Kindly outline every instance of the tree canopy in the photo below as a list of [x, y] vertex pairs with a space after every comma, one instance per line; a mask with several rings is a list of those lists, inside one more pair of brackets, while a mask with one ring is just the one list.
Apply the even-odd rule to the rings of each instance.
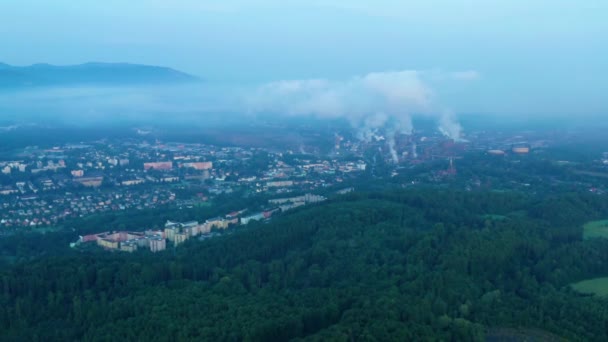
[[[253, 223], [235, 233], [203, 241], [190, 240], [178, 248], [159, 253], [138, 252], [133, 254], [96, 251], [67, 252], [50, 249], [46, 254], [6, 264], [0, 275], [0, 339], [7, 340], [51, 341], [56, 340], [193, 340], [238, 341], [336, 340], [340, 341], [479, 340], [500, 329], [530, 329], [572, 340], [608, 340], [608, 306], [604, 299], [580, 295], [567, 286], [574, 281], [608, 275], [608, 239], [582, 240], [582, 224], [589, 220], [603, 218], [608, 212], [608, 203], [598, 196], [573, 193], [541, 197], [517, 193], [471, 192], [426, 189], [420, 190], [351, 194], [280, 216], [269, 223]], [[60, 235], [42, 235], [40, 245], [57, 243], [66, 239]]]

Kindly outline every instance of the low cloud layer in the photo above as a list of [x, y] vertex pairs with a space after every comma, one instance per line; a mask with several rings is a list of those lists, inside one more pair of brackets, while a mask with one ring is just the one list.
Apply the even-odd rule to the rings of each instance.
[[268, 83], [257, 88], [248, 98], [249, 109], [255, 112], [267, 112], [288, 115], [310, 115], [320, 118], [347, 118], [359, 131], [360, 138], [368, 140], [375, 131], [382, 128], [390, 132], [410, 134], [413, 128], [412, 117], [422, 116], [435, 118], [440, 131], [447, 136], [456, 140], [460, 139], [462, 129], [456, 120], [455, 114], [440, 103], [431, 84], [448, 81], [472, 81], [479, 78], [479, 74], [474, 71], [447, 72], [406, 70], [402, 71], [370, 73], [366, 75], [353, 77], [347, 80], [337, 81], [325, 79], [291, 80]]
[[84, 124], [111, 123], [122, 120], [142, 123], [183, 120], [189, 120], [198, 124], [217, 119], [214, 115], [228, 109], [228, 97], [234, 98], [234, 89], [222, 86], [190, 85], [166, 85], [168, 86], [110, 87], [87, 86], [79, 87], [45, 87], [26, 89], [0, 91], [0, 114], [2, 118], [21, 123], [42, 121], [47, 122]]
[[293, 80], [273, 82], [261, 86], [248, 97], [249, 108], [256, 112], [267, 112], [286, 115], [310, 115], [320, 118], [347, 118], [357, 130], [358, 138], [368, 142], [378, 131], [382, 130], [394, 162], [398, 159], [394, 148], [396, 133], [411, 134], [413, 129], [413, 117], [422, 116], [434, 118], [439, 131], [447, 137], [457, 140], [462, 140], [462, 128], [453, 112], [440, 103], [432, 87], [433, 83], [450, 81], [467, 82], [479, 79], [480, 75], [475, 71], [462, 71], [450, 72], [405, 70], [399, 71], [370, 73], [362, 76], [356, 76], [346, 80], [338, 81], [323, 79]]
[[414, 117], [425, 117], [435, 120], [438, 130], [448, 137], [461, 140], [462, 129], [454, 113], [441, 103], [435, 90], [448, 83], [470, 82], [479, 79], [479, 74], [474, 71], [443, 72], [436, 70], [425, 71], [406, 70], [390, 72], [376, 72], [343, 80], [313, 79], [277, 81], [259, 85], [239, 86], [210, 84], [193, 86], [131, 87], [37, 88], [0, 94], [0, 111], [6, 119], [12, 115], [22, 119], [28, 114], [40, 119], [49, 118], [56, 122], [94, 123], [121, 119], [133, 121], [178, 120], [207, 123], [214, 118], [218, 122], [236, 118], [248, 113], [270, 114], [283, 117], [296, 116], [311, 116], [320, 119], [347, 119], [355, 129], [360, 139], [368, 142], [375, 134], [383, 134], [389, 147], [394, 145], [395, 134], [410, 134], [414, 128], [412, 123]]

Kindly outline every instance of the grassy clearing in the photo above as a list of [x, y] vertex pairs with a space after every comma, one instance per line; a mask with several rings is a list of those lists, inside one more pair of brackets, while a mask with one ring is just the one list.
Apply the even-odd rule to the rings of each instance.
[[584, 225], [583, 237], [584, 239], [597, 238], [608, 238], [608, 220], [599, 220], [597, 221], [593, 221], [589, 222]]
[[608, 297], [608, 277], [601, 278], [597, 278], [586, 280], [569, 285], [576, 291], [583, 294], [592, 294], [598, 296], [604, 297]]

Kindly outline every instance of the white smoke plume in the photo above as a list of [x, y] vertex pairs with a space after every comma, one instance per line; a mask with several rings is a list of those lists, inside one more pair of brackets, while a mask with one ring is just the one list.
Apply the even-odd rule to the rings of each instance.
[[370, 142], [380, 128], [384, 127], [388, 120], [388, 116], [384, 113], [378, 112], [364, 119], [363, 124], [361, 128], [357, 133], [357, 137], [361, 140], [366, 142]]
[[322, 118], [347, 118], [358, 131], [358, 137], [364, 141], [369, 141], [382, 128], [387, 134], [387, 143], [395, 161], [397, 155], [394, 149], [396, 133], [411, 134], [413, 129], [412, 118], [416, 116], [436, 117], [439, 130], [445, 135], [456, 140], [460, 140], [462, 129], [454, 114], [438, 104], [435, 94], [430, 85], [431, 80], [450, 79], [460, 81], [474, 79], [477, 74], [471, 71], [446, 73], [406, 70], [402, 71], [372, 73], [362, 76], [353, 77], [347, 80], [339, 81], [324, 79], [296, 80], [273, 82], [260, 86], [247, 101], [250, 109], [256, 112], [272, 112], [289, 115], [311, 115]]
[[462, 127], [457, 121], [453, 112], [449, 110], [444, 110], [439, 120], [439, 130], [446, 136], [458, 141], [462, 140], [461, 136], [462, 132]]
[[390, 134], [388, 140], [387, 139], [387, 144], [389, 148], [389, 153], [390, 151], [391, 158], [394, 163], [398, 163], [399, 159], [398, 160], [398, 155], [395, 149], [395, 138], [394, 134]]

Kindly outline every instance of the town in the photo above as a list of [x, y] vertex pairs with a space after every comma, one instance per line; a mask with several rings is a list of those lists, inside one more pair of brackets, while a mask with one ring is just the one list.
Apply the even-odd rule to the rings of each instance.
[[215, 196], [232, 193], [240, 188], [254, 194], [278, 194], [301, 191], [309, 191], [330, 186], [366, 169], [366, 164], [361, 160], [349, 161], [320, 159], [310, 156], [303, 160], [291, 158], [289, 164], [285, 161], [293, 152], [271, 152], [260, 148], [218, 147], [196, 144], [160, 143], [150, 144], [127, 141], [117, 144], [108, 144], [104, 141], [48, 148], [28, 147], [17, 154], [18, 160], [0, 161], [2, 183], [0, 211], [2, 215], [0, 227], [10, 228], [27, 227], [41, 227], [55, 225], [67, 219], [113, 211], [150, 209], [162, 207], [181, 208], [204, 203]]
[[[607, 189], [601, 178], [608, 167], [608, 153], [598, 154], [593, 159], [573, 162], [550, 154], [550, 149], [560, 137], [545, 133], [525, 132], [505, 133], [472, 131], [463, 139], [455, 141], [437, 132], [417, 131], [410, 135], [398, 134], [391, 138], [379, 131], [374, 131], [364, 138], [348, 132], [337, 131], [332, 133], [332, 144], [321, 154], [318, 146], [272, 148], [241, 146], [218, 146], [199, 143], [164, 142], [150, 136], [137, 134], [131, 138], [113, 141], [101, 140], [52, 146], [30, 146], [4, 153], [0, 162], [0, 234], [27, 228], [59, 227], [66, 220], [113, 212], [150, 209], [177, 209], [208, 205], [218, 196], [273, 196], [314, 194], [321, 195], [328, 191], [350, 186], [361, 179], [392, 179], [404, 187], [419, 184], [437, 184], [453, 181], [461, 168], [469, 168], [468, 176], [462, 180], [463, 188], [469, 191], [481, 187], [517, 187], [525, 189], [535, 179], [530, 177], [511, 178], [506, 181], [494, 179], [487, 170], [506, 161], [513, 167], [521, 167], [526, 163], [548, 159], [556, 167], [577, 175], [578, 179], [552, 177], [553, 184], [567, 184], [603, 194]], [[487, 156], [480, 162], [476, 155]]]

